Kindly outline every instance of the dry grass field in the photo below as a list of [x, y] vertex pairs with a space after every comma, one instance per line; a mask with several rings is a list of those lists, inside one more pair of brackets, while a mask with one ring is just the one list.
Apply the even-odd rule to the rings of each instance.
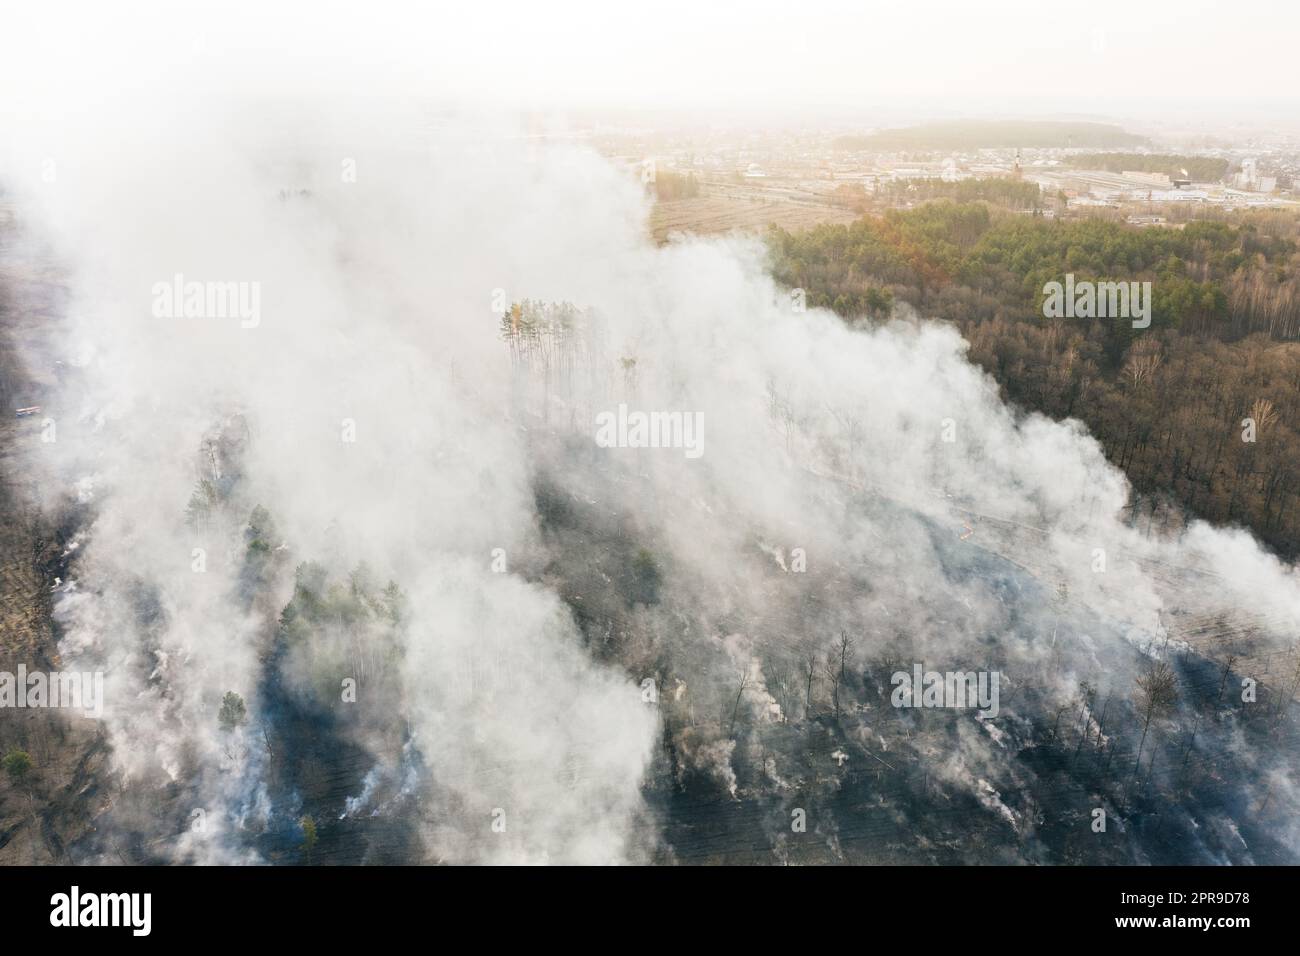
[[699, 197], [656, 203], [651, 218], [652, 235], [657, 242], [665, 242], [674, 234], [718, 235], [734, 231], [760, 232], [773, 224], [792, 231], [808, 228], [824, 222], [849, 223], [860, 217], [850, 210], [827, 205], [795, 202], [738, 195], [703, 195]]

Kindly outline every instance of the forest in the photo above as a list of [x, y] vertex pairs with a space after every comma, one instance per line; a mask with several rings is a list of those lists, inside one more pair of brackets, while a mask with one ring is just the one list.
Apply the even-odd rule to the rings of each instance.
[[[1300, 293], [1297, 256], [1300, 222], [1296, 217], [1253, 213], [1228, 222], [1192, 221], [1175, 228], [1144, 229], [1101, 218], [1057, 220], [992, 208], [985, 204], [938, 201], [846, 225], [823, 225], [797, 235], [775, 228], [768, 234], [774, 274], [785, 285], [805, 289], [807, 304], [832, 309], [849, 321], [883, 321], [895, 314], [897, 301], [912, 304], [922, 315], [956, 323], [970, 344], [969, 356], [995, 378], [1005, 396], [1025, 410], [1083, 421], [1135, 487], [1131, 520], [1166, 525], [1184, 515], [1247, 527], [1285, 558], [1300, 555], [1300, 438], [1296, 430], [1300, 399]], [[1044, 319], [1041, 289], [1069, 272], [1079, 279], [1153, 281], [1152, 328], [1135, 331], [1128, 320]]]
[[880, 183], [875, 197], [893, 205], [947, 198], [959, 202], [986, 201], [1005, 208], [1015, 210], [1038, 210], [1045, 206], [1046, 196], [1037, 184], [1010, 178], [987, 177], [948, 181], [940, 178], [927, 177], [891, 180]]
[[1164, 174], [1172, 178], [1186, 177], [1198, 182], [1219, 182], [1229, 173], [1230, 164], [1227, 159], [1212, 157], [1158, 154], [1114, 153], [1092, 153], [1072, 156], [1069, 161], [1072, 166], [1083, 169], [1104, 170], [1119, 173], [1130, 171]]

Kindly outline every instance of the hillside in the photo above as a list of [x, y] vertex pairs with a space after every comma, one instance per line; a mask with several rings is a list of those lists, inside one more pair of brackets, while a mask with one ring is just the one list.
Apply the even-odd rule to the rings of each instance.
[[[1060, 221], [1001, 213], [984, 205], [941, 202], [844, 226], [824, 225], [798, 235], [777, 230], [771, 237], [775, 274], [788, 286], [805, 288], [809, 303], [831, 307], [845, 317], [886, 318], [895, 299], [956, 324], [971, 343], [970, 356], [995, 378], [1007, 397], [1026, 409], [1084, 422], [1140, 493], [1134, 510], [1168, 524], [1167, 505], [1219, 523], [1244, 524], [1286, 557], [1300, 552], [1300, 386], [1289, 353], [1276, 346], [1300, 338], [1299, 227], [1294, 220], [1245, 220], [1240, 226], [1194, 221], [1181, 230], [1145, 230], [1102, 220]], [[1044, 319], [1042, 287], [1068, 273], [1087, 280], [1152, 281], [1152, 327], [1142, 334], [1126, 319]], [[1242, 442], [1242, 420], [1253, 416], [1261, 424], [1255, 442]]]

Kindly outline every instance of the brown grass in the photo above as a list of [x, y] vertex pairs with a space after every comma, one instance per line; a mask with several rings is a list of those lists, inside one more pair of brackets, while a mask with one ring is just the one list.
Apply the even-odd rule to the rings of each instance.
[[774, 224], [791, 231], [806, 229], [821, 223], [850, 223], [860, 217], [852, 211], [827, 205], [818, 205], [735, 196], [710, 195], [655, 204], [651, 217], [651, 232], [657, 242], [665, 242], [672, 234], [716, 235], [734, 232], [760, 232]]

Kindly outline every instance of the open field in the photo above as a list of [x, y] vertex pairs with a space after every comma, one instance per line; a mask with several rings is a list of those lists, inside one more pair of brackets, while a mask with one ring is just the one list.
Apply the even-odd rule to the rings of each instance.
[[850, 210], [827, 205], [763, 199], [742, 195], [708, 195], [699, 197], [656, 203], [651, 218], [652, 233], [656, 242], [665, 242], [672, 233], [691, 233], [701, 235], [723, 234], [734, 231], [761, 231], [773, 223], [787, 230], [796, 231], [824, 223], [850, 223], [860, 217]]

